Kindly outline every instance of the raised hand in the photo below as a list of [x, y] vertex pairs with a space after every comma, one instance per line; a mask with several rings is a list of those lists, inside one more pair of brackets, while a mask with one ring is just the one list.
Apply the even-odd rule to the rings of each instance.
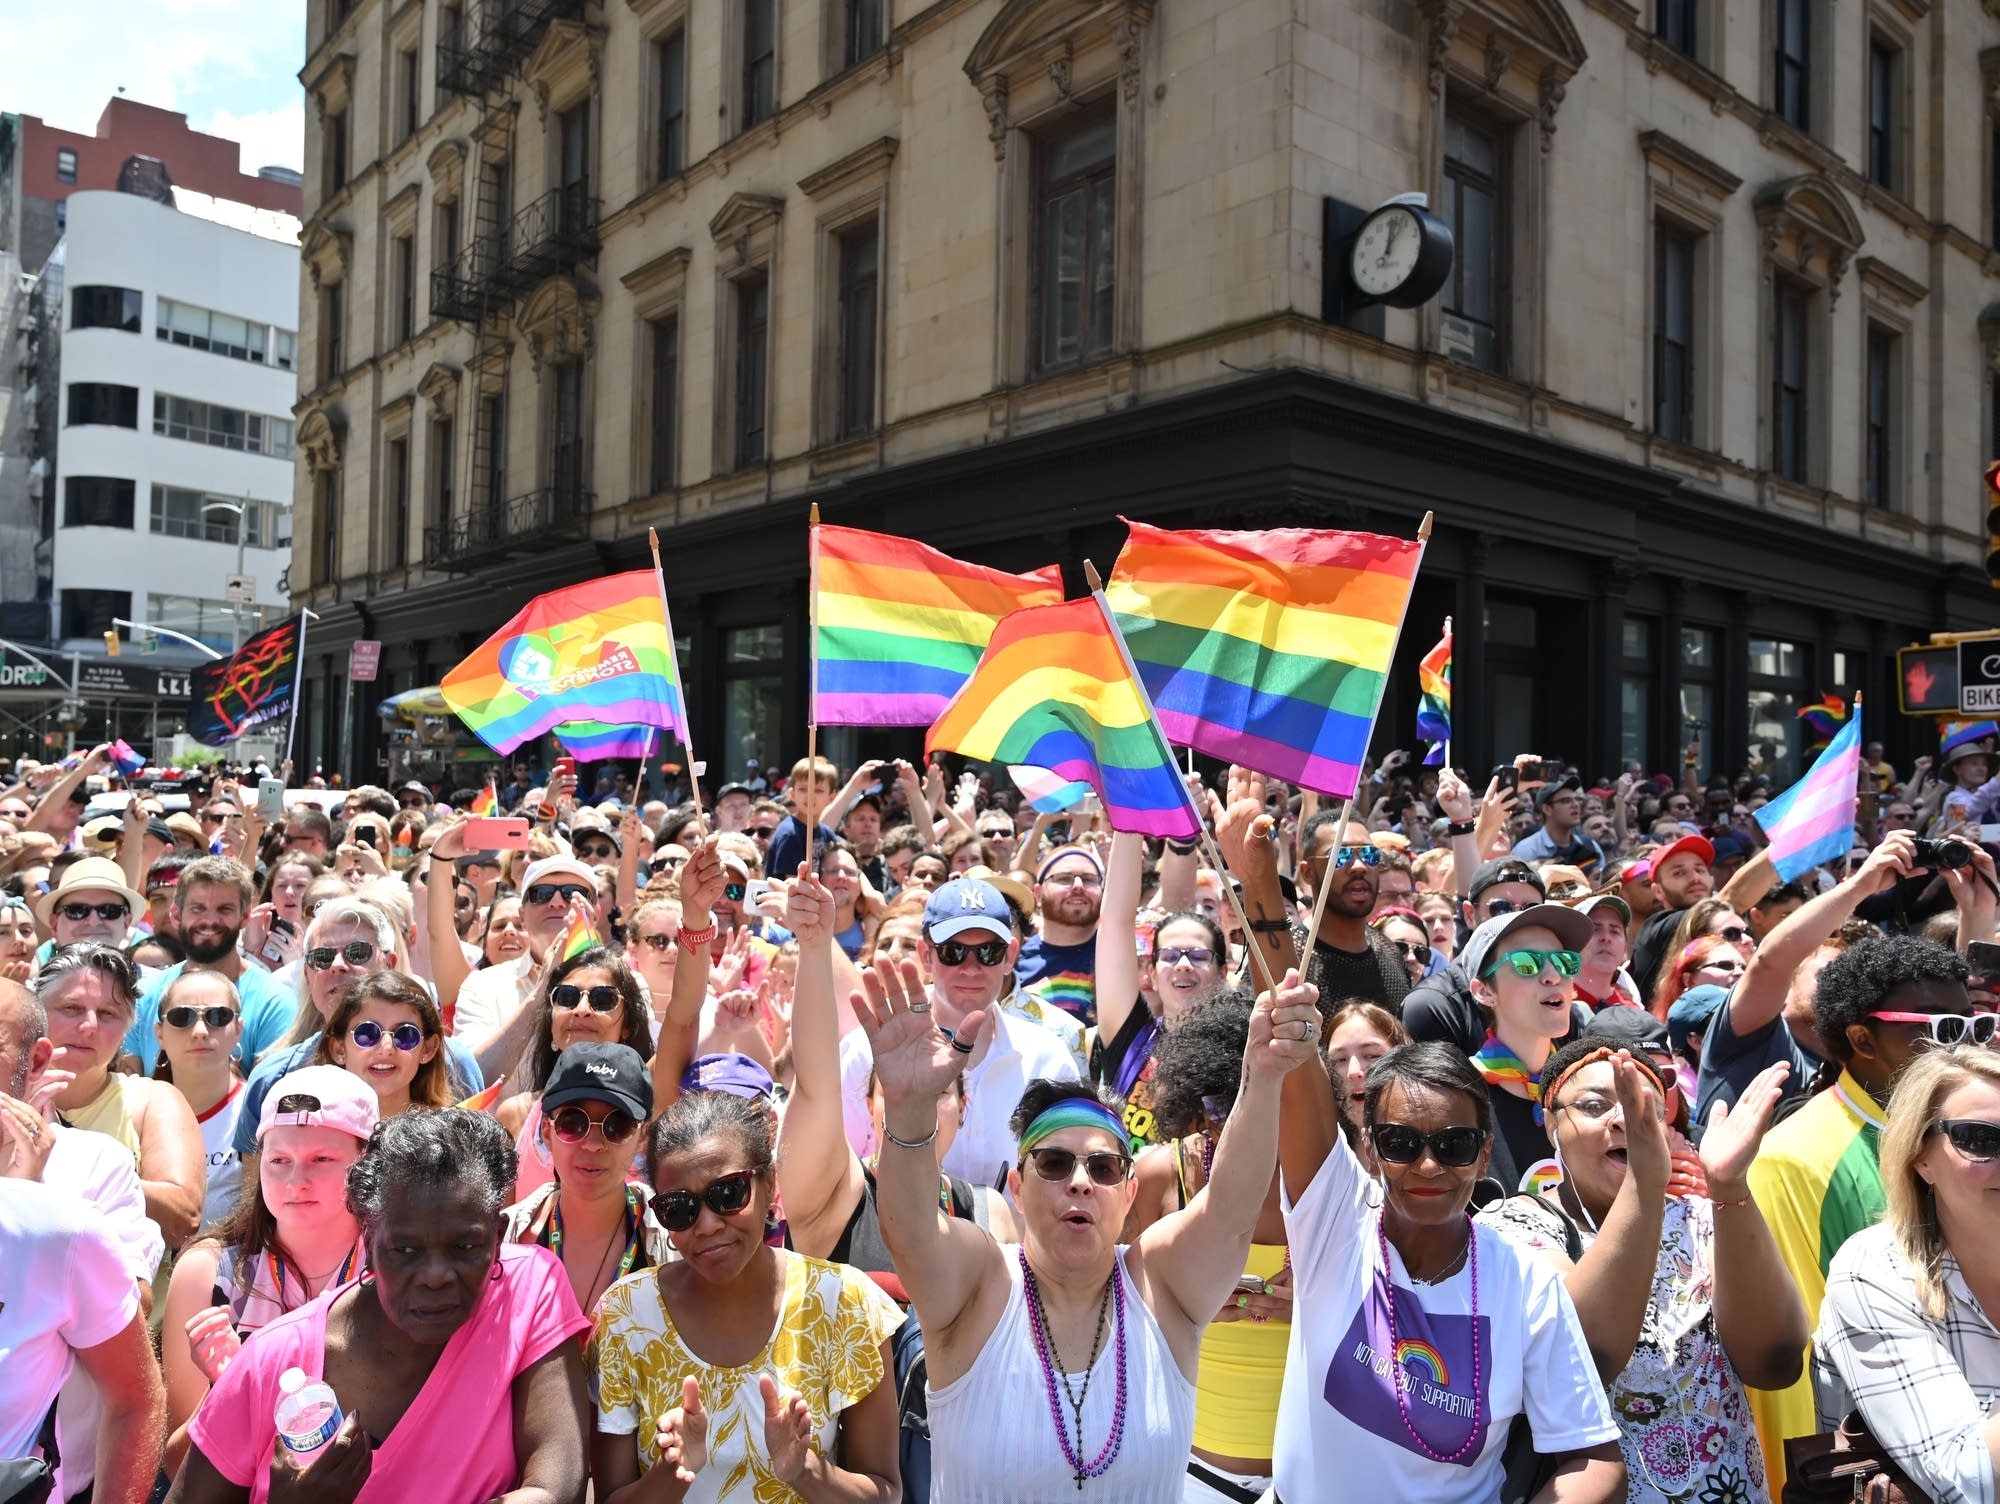
[[1274, 822], [1266, 806], [1266, 787], [1263, 775], [1233, 765], [1228, 772], [1226, 797], [1210, 796], [1210, 808], [1217, 842], [1230, 869], [1248, 888], [1254, 876], [1276, 876], [1276, 850], [1269, 838]]
[[660, 1465], [672, 1467], [674, 1480], [684, 1485], [692, 1484], [707, 1462], [709, 1418], [703, 1404], [698, 1380], [691, 1375], [682, 1378], [681, 1404], [660, 1417], [657, 1424], [655, 1443], [660, 1455]]
[[1663, 1197], [1672, 1174], [1671, 1148], [1665, 1116], [1665, 1103], [1656, 1078], [1626, 1051], [1620, 1051], [1612, 1060], [1616, 1096], [1623, 1120], [1628, 1159], [1627, 1168], [1641, 1190], [1655, 1197]]
[[1474, 818], [1474, 804], [1471, 789], [1454, 769], [1442, 768], [1436, 786], [1435, 801], [1438, 808], [1452, 822], [1462, 823]]
[[877, 960], [873, 968], [862, 973], [863, 991], [851, 994], [850, 1001], [870, 1045], [891, 1128], [917, 1129], [898, 1134], [910, 1140], [921, 1138], [927, 1129], [916, 1125], [935, 1123], [937, 1099], [962, 1072], [988, 1019], [983, 1009], [962, 1019], [955, 1043], [936, 1028], [931, 1015], [931, 1004], [914, 961]]
[[1747, 1174], [1766, 1133], [1770, 1127], [1791, 1065], [1782, 1061], [1758, 1073], [1733, 1106], [1718, 1102], [1712, 1111], [1697, 1151], [1708, 1181], [1708, 1193], [1713, 1201], [1736, 1201], [1749, 1194]]
[[187, 1319], [185, 1329], [193, 1361], [211, 1385], [215, 1384], [240, 1350], [243, 1343], [233, 1324], [233, 1314], [227, 1306], [212, 1306]]
[[804, 1472], [811, 1447], [813, 1428], [812, 1415], [805, 1399], [795, 1390], [780, 1390], [774, 1378], [768, 1373], [759, 1376], [759, 1385], [764, 1403], [764, 1437], [769, 1470], [780, 1483], [791, 1484]]
[[679, 873], [685, 924], [697, 929], [705, 925], [722, 896], [727, 880], [727, 872], [721, 861], [717, 837], [711, 834], [697, 842]]
[[1302, 982], [1297, 969], [1288, 970], [1274, 994], [1267, 991], [1255, 1000], [1242, 1066], [1245, 1076], [1257, 1075], [1273, 1081], [1316, 1057], [1320, 1022], [1317, 987]]
[[779, 921], [798, 939], [801, 947], [826, 940], [832, 935], [836, 906], [831, 890], [818, 878], [811, 873], [807, 864], [802, 862], [793, 881], [783, 885], [783, 911]]

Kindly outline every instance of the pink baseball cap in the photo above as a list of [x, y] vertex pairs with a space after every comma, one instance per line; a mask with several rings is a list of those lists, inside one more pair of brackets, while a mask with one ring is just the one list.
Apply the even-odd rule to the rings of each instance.
[[259, 1141], [276, 1126], [331, 1127], [367, 1143], [379, 1121], [379, 1105], [376, 1093], [364, 1080], [337, 1065], [314, 1065], [291, 1072], [274, 1083], [263, 1102], [257, 1134]]

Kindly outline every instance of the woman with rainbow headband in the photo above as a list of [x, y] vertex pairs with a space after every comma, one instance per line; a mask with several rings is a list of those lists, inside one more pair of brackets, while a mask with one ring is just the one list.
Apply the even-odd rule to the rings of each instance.
[[926, 1335], [934, 1504], [1077, 1498], [1150, 1504], [1181, 1497], [1194, 1424], [1195, 1382], [1202, 1333], [1240, 1277], [1276, 1161], [1278, 1098], [1286, 1074], [1316, 1057], [1317, 995], [1290, 971], [1277, 991], [1257, 999], [1243, 1056], [1241, 1089], [1217, 1150], [1211, 1186], [1190, 1206], [1152, 1224], [1128, 1247], [1118, 1241], [1136, 1192], [1123, 1119], [1086, 1084], [1031, 1081], [1012, 1118], [1020, 1155], [1008, 1183], [1019, 1207], [1024, 1241], [1010, 1252], [972, 1222], [938, 1218], [937, 1100], [961, 1071], [987, 1022], [983, 1011], [965, 1017], [954, 1039], [936, 1028], [915, 966], [879, 964], [853, 1001], [871, 1045], [886, 1108], [877, 1193], [885, 1239]]

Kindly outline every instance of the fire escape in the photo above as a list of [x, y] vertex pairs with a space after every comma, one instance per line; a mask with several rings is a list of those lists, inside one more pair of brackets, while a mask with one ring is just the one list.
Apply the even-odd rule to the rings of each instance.
[[466, 570], [508, 555], [534, 552], [557, 538], [584, 534], [594, 499], [586, 489], [581, 436], [558, 434], [553, 446], [548, 483], [511, 495], [505, 472], [506, 379], [510, 318], [518, 302], [549, 276], [571, 274], [599, 250], [600, 200], [594, 196], [585, 153], [580, 169], [516, 211], [512, 203], [512, 155], [487, 166], [494, 138], [505, 131], [511, 80], [540, 45], [552, 21], [582, 19], [590, 0], [467, 0], [459, 35], [440, 38], [437, 61], [441, 86], [479, 102], [481, 159], [473, 230], [456, 259], [433, 270], [431, 307], [438, 316], [471, 325], [479, 340], [470, 370], [476, 390], [466, 508], [426, 531], [425, 556], [434, 568]]

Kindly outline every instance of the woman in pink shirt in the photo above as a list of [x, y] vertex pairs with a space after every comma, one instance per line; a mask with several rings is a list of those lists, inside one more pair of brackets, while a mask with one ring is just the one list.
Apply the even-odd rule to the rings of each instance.
[[[383, 1124], [346, 1183], [349, 1205], [361, 1223], [373, 1272], [267, 1325], [246, 1343], [190, 1423], [191, 1449], [167, 1497], [174, 1504], [260, 1504], [267, 1499], [336, 1499], [363, 1504], [486, 1504], [566, 1504], [584, 1494], [587, 1421], [579, 1334], [588, 1329], [559, 1261], [542, 1248], [501, 1243], [501, 1213], [510, 1198], [516, 1169], [514, 1146], [492, 1117], [468, 1111], [412, 1109]], [[294, 1366], [331, 1386], [345, 1415], [332, 1442], [301, 1464], [278, 1443], [274, 1419], [281, 1375]]]

